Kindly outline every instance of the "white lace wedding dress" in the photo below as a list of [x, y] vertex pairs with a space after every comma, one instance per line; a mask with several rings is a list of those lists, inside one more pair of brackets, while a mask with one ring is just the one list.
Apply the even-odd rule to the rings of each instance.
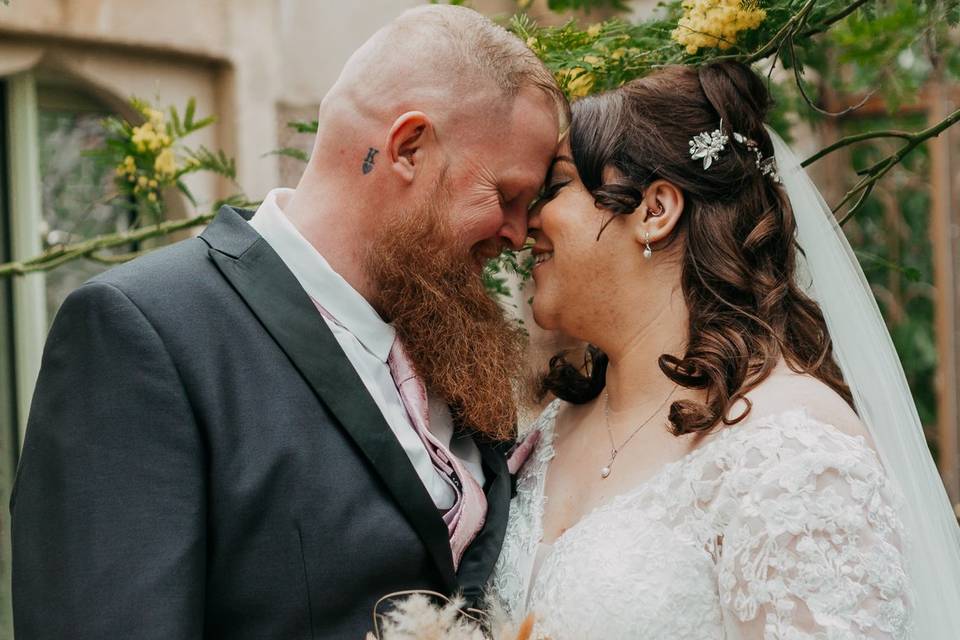
[[553, 639], [706, 640], [735, 639], [835, 640], [909, 638], [910, 589], [903, 564], [902, 529], [896, 513], [898, 497], [874, 452], [861, 437], [852, 437], [798, 409], [724, 429], [681, 460], [667, 465], [648, 481], [596, 508], [549, 546], [541, 542], [545, 476], [553, 455], [554, 426], [560, 401], [551, 404], [533, 427], [542, 431], [540, 442], [521, 472], [503, 549], [490, 587], [517, 621], [533, 611], [538, 618], [534, 637]]

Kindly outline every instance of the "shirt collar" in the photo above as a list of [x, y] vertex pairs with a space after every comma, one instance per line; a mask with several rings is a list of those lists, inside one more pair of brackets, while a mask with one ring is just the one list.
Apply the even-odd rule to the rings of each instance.
[[250, 221], [251, 225], [275, 251], [295, 276], [308, 295], [321, 305], [339, 324], [355, 336], [366, 350], [383, 362], [387, 361], [395, 336], [395, 329], [383, 320], [365, 298], [334, 270], [316, 248], [305, 239], [283, 211], [293, 193], [293, 189], [275, 189], [270, 191]]

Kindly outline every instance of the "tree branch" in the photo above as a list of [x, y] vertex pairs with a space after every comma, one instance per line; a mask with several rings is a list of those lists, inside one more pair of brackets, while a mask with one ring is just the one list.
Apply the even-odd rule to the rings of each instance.
[[806, 90], [803, 79], [803, 68], [797, 61], [795, 46], [795, 35], [791, 35], [787, 40], [795, 81], [801, 96], [808, 106], [816, 112], [829, 117], [840, 117], [859, 109], [872, 97], [874, 92], [867, 94], [860, 102], [845, 109], [839, 112], [832, 112], [819, 107], [809, 95]]
[[859, 8], [865, 4], [875, 0], [856, 0], [842, 10], [833, 15], [826, 18], [816, 26], [800, 34], [800, 37], [807, 38], [825, 31], [833, 24], [845, 18], [853, 13]]
[[91, 253], [84, 256], [85, 258], [98, 263], [106, 265], [114, 265], [123, 263], [131, 260], [146, 254], [154, 249], [143, 249], [145, 250], [121, 254], [112, 254], [100, 252]]
[[[883, 177], [907, 155], [918, 146], [930, 138], [935, 137], [960, 120], [960, 108], [949, 115], [940, 122], [914, 134], [910, 134], [905, 144], [894, 153], [877, 162], [864, 172], [864, 176], [853, 188], [849, 190], [841, 200], [833, 209], [834, 215], [855, 197], [859, 195], [858, 199], [843, 216], [838, 224], [844, 225], [860, 209], [869, 194]], [[904, 137], [898, 135], [893, 137]]]
[[[4, 277], [51, 270], [67, 262], [84, 257], [90, 258], [100, 262], [120, 263], [125, 256], [110, 256], [102, 252], [105, 249], [145, 240], [150, 238], [166, 236], [181, 230], [209, 223], [217, 213], [209, 213], [181, 220], [168, 221], [125, 232], [102, 235], [75, 243], [52, 247], [38, 256], [25, 261], [0, 264], [0, 277]], [[132, 258], [138, 254], [126, 254]]]
[[801, 164], [802, 167], [807, 167], [826, 156], [835, 151], [850, 145], [867, 140], [881, 138], [898, 138], [911, 140], [915, 134], [909, 132], [893, 130], [883, 130], [879, 131], [866, 132], [845, 137], [822, 149], [805, 160]]
[[784, 41], [794, 35], [805, 23], [817, 0], [808, 0], [801, 8], [777, 33], [769, 42], [744, 60], [745, 64], [750, 65], [763, 59], [780, 50]]

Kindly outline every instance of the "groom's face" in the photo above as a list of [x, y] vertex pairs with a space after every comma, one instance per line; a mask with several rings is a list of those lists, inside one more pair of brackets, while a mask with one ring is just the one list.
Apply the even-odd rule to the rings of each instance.
[[559, 127], [557, 110], [545, 96], [521, 94], [499, 121], [487, 116], [487, 124], [448, 142], [444, 166], [424, 181], [423, 192], [417, 201], [400, 205], [386, 215], [364, 257], [364, 266], [377, 294], [371, 301], [377, 311], [395, 327], [416, 370], [429, 389], [445, 400], [459, 421], [494, 439], [508, 438], [515, 423], [514, 384], [521, 372], [523, 337], [485, 290], [479, 272], [488, 259], [497, 256], [505, 245], [520, 249], [527, 235], [527, 207], [538, 192], [556, 149]]
[[463, 146], [451, 151], [446, 173], [446, 185], [449, 196], [444, 205], [448, 224], [460, 252], [478, 272], [489, 259], [496, 256], [506, 247], [520, 250], [526, 238], [528, 207], [538, 193], [557, 147], [559, 128], [557, 108], [549, 98], [537, 91], [527, 90], [517, 95], [512, 109], [499, 118], [490, 117], [478, 121], [465, 136]]

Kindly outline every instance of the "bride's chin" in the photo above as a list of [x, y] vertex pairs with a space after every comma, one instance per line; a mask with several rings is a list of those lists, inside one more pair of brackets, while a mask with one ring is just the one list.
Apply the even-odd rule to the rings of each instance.
[[557, 323], [552, 313], [541, 304], [538, 305], [537, 299], [535, 296], [532, 306], [532, 312], [533, 320], [540, 329], [547, 331], [552, 331], [557, 329]]

